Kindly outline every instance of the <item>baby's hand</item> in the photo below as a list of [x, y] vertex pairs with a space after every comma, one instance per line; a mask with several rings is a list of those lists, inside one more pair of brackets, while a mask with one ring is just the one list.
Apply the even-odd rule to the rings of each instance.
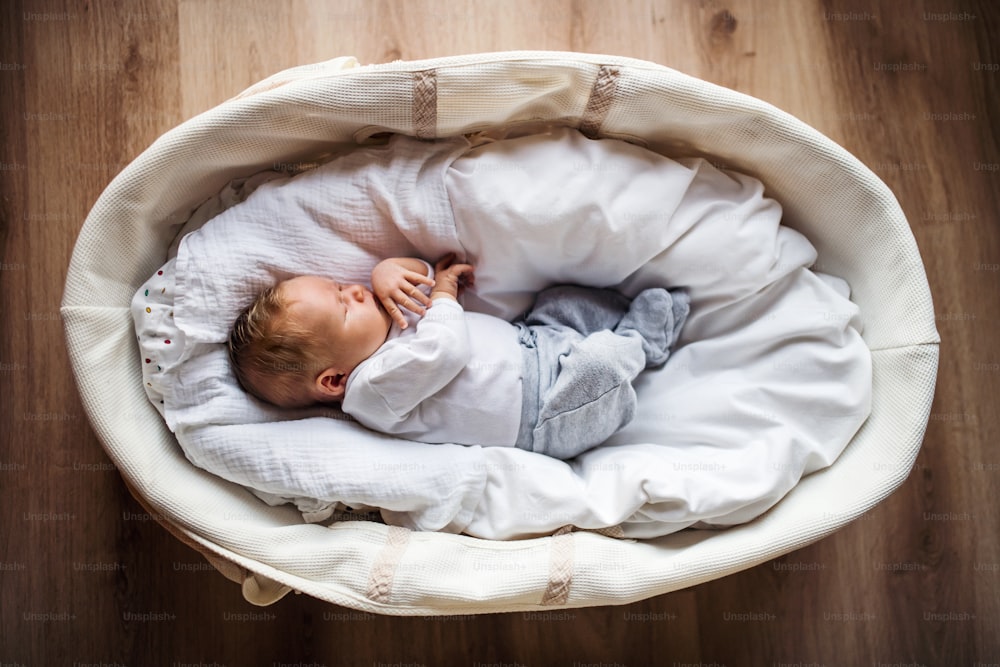
[[372, 271], [372, 287], [374, 293], [390, 316], [401, 328], [406, 328], [407, 324], [400, 306], [422, 316], [426, 312], [425, 307], [431, 306], [431, 299], [419, 289], [418, 285], [423, 284], [434, 287], [435, 283], [433, 279], [414, 269], [418, 267], [425, 271], [425, 265], [418, 261], [413, 262], [406, 258], [390, 258], [380, 262]]
[[461, 288], [474, 285], [474, 266], [462, 263], [453, 264], [455, 253], [450, 253], [437, 262], [435, 267], [436, 275], [436, 283], [431, 293], [431, 299], [442, 297], [450, 298], [456, 300]]

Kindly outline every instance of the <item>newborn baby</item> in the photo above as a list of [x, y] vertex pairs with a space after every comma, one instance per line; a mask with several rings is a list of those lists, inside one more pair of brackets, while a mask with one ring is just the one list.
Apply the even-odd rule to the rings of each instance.
[[645, 369], [665, 363], [689, 310], [686, 293], [649, 288], [631, 300], [614, 290], [559, 285], [540, 292], [532, 309], [517, 322], [465, 311], [457, 300], [461, 287], [474, 283], [474, 268], [447, 255], [433, 267], [417, 258], [393, 258], [381, 261], [372, 271], [372, 291], [361, 285], [345, 285], [317, 276], [299, 276], [263, 291], [237, 318], [230, 337], [229, 353], [238, 381], [250, 393], [277, 406], [296, 407], [320, 403], [341, 403], [342, 410], [370, 429], [422, 442], [514, 446], [565, 460], [600, 444], [634, 417], [637, 399], [631, 382]]

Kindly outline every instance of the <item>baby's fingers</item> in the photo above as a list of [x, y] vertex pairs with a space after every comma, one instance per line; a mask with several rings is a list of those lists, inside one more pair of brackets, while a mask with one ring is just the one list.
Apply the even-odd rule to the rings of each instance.
[[384, 308], [394, 322], [404, 329], [408, 326], [404, 315], [393, 299], [387, 297], [380, 300]]
[[422, 283], [431, 287], [434, 285], [434, 281], [430, 276], [414, 271], [409, 271], [404, 277], [412, 284]]
[[456, 253], [451, 252], [446, 255], [437, 261], [435, 265], [435, 270], [438, 272], [443, 272], [449, 268], [456, 257]]
[[[397, 305], [420, 315], [424, 315], [426, 312], [425, 307], [415, 301], [406, 293], [399, 289], [393, 297]], [[427, 298], [422, 292], [416, 291], [420, 296]], [[430, 305], [428, 298], [428, 303], [425, 305]]]
[[463, 283], [469, 284], [470, 281], [474, 280], [474, 268], [471, 264], [455, 264], [450, 266], [446, 271], [457, 278], [464, 278]]
[[[400, 293], [412, 300], [418, 301], [425, 306], [430, 306], [431, 302], [430, 297], [414, 284], [408, 283], [399, 288]], [[420, 276], [422, 282], [433, 287], [434, 281], [426, 276]]]

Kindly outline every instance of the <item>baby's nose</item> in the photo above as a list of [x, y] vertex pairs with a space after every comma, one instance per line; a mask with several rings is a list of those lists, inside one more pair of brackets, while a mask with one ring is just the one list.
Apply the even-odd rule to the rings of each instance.
[[359, 284], [352, 285], [346, 290], [351, 298], [357, 301], [363, 301], [365, 294], [365, 287]]

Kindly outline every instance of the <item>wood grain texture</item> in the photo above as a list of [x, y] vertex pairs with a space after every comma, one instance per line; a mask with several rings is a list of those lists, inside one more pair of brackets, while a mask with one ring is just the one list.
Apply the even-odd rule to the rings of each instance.
[[[873, 1], [869, 0], [288, 0], [9, 1], [0, 6], [0, 164], [0, 410], [0, 664], [265, 665], [296, 663], [335, 665], [679, 665], [683, 664], [968, 665], [1000, 663], [1000, 450], [998, 321], [1000, 317], [1000, 148], [997, 137], [1000, 13], [988, 0]], [[455, 618], [393, 618], [368, 615], [293, 595], [263, 610], [245, 603], [237, 588], [157, 525], [131, 497], [90, 430], [70, 375], [58, 309], [72, 246], [89, 208], [117, 172], [165, 131], [280, 69], [349, 54], [366, 63], [508, 49], [573, 50], [641, 57], [758, 97], [804, 120], [849, 149], [886, 181], [902, 203], [925, 259], [942, 339], [938, 388], [922, 451], [905, 485], [864, 517], [817, 544], [749, 570], [702, 586], [621, 607]]]

